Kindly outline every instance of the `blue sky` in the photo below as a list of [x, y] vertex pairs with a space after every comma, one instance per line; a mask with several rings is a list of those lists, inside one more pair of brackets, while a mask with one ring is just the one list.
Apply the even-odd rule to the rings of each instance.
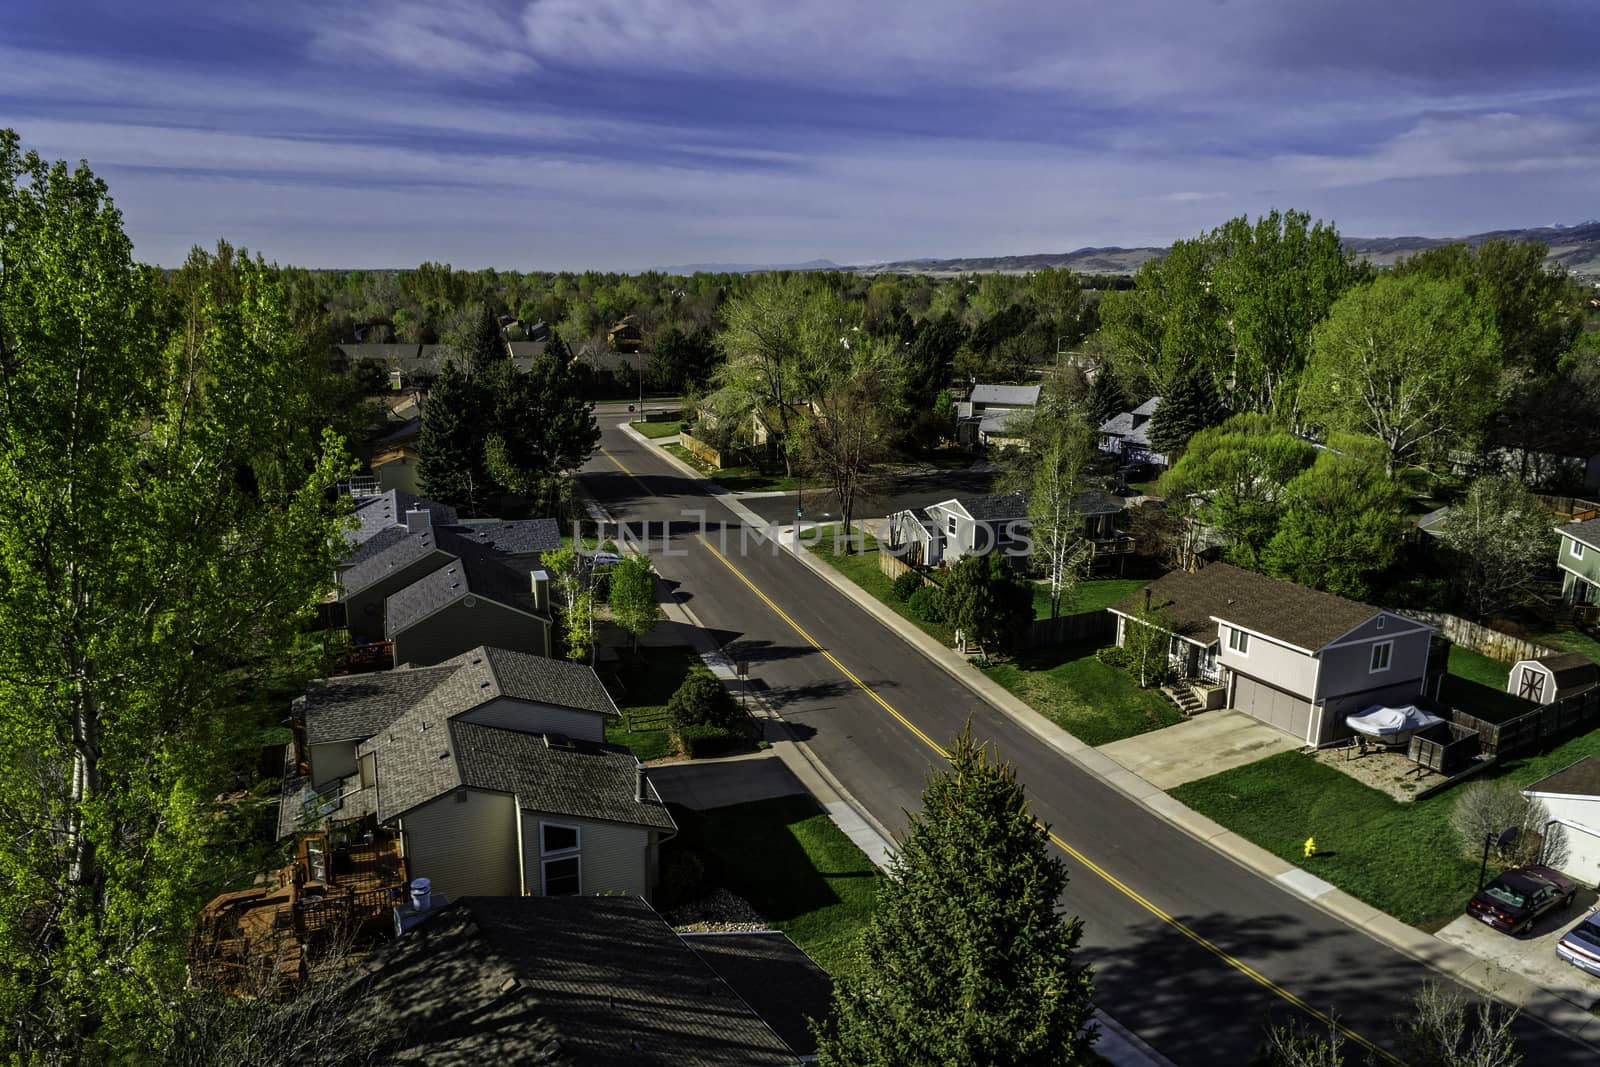
[[1600, 217], [1600, 14], [1592, 0], [1526, 0], [1513, 5], [1437, 0], [979, 0], [864, 3], [859, 0], [598, 0], [189, 3], [15, 0], [0, 10], [0, 119], [46, 156], [88, 161], [110, 183], [141, 258], [168, 265], [219, 236], [301, 266], [404, 266], [426, 259], [511, 269], [629, 269], [706, 261], [864, 263], [906, 257], [1029, 253], [1108, 244], [1166, 244], [1240, 214], [1295, 207], [1335, 221], [1346, 235], [1455, 234]]

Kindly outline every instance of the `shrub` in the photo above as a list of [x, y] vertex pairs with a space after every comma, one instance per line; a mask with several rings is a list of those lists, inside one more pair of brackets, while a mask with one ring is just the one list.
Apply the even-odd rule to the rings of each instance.
[[668, 908], [690, 901], [699, 895], [704, 882], [705, 869], [704, 864], [697, 853], [686, 848], [662, 849], [660, 876], [656, 894], [658, 907]]
[[737, 747], [741, 739], [735, 732], [723, 726], [707, 723], [701, 723], [678, 727], [677, 734], [683, 753], [690, 758], [702, 758], [723, 755]]
[[1097, 650], [1096, 657], [1105, 665], [1126, 671], [1132, 667], [1132, 658], [1126, 649], [1116, 645], [1112, 645]]
[[906, 600], [907, 609], [914, 617], [930, 623], [941, 623], [948, 619], [943, 591], [934, 586], [924, 585], [912, 593]]
[[918, 590], [924, 587], [924, 582], [922, 576], [914, 570], [907, 570], [893, 580], [893, 594], [897, 600], [906, 601]]
[[682, 733], [686, 728], [704, 725], [711, 725], [726, 729], [737, 725], [742, 712], [721, 682], [706, 670], [696, 669], [689, 674], [669, 699], [666, 709], [673, 723]]
[[[1472, 782], [1462, 788], [1451, 814], [1451, 825], [1458, 835], [1462, 852], [1478, 856], [1489, 838], [1496, 838], [1507, 829], [1514, 827], [1521, 831], [1516, 841], [1498, 855], [1503, 862], [1517, 864], [1532, 862], [1539, 857], [1542, 833], [1550, 816], [1543, 803], [1524, 796], [1514, 782], [1502, 780]], [[1561, 858], [1547, 851], [1545, 861], [1559, 863]]]

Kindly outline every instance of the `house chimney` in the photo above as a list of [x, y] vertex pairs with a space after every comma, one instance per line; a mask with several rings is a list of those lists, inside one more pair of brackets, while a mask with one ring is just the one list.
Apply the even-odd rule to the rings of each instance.
[[636, 769], [636, 780], [635, 801], [641, 804], [646, 803], [649, 793], [647, 769], [641, 762]]
[[548, 613], [550, 598], [550, 576], [544, 569], [537, 569], [530, 572], [531, 590], [534, 602], [535, 610]]
[[431, 527], [431, 512], [427, 509], [413, 509], [407, 511], [405, 515], [405, 524], [409, 534], [427, 533]]

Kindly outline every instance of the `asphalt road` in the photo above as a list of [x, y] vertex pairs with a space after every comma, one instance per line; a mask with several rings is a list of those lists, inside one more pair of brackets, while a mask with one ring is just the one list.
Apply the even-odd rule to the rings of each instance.
[[[649, 548], [664, 579], [734, 658], [749, 660], [751, 677], [835, 776], [873, 816], [898, 834], [916, 807], [935, 752], [839, 670], [844, 666], [924, 735], [946, 741], [967, 723], [1015, 765], [1038, 817], [1104, 873], [1088, 870], [1068, 855], [1067, 910], [1083, 919], [1082, 955], [1096, 970], [1097, 1002], [1106, 1012], [1177, 1064], [1234, 1067], [1248, 1062], [1272, 1022], [1304, 1015], [1295, 998], [1378, 1045], [1392, 1048], [1392, 1017], [1435, 972], [1341, 922], [1187, 835], [1049, 749], [783, 551], [756, 542], [741, 546], [738, 519], [693, 481], [615, 427], [618, 417], [601, 412], [602, 448], [583, 469], [584, 484], [615, 518], [649, 534]], [[1589, 1050], [1531, 1020], [1519, 1020], [1519, 1045], [1529, 1065], [1592, 1063]], [[1210, 944], [1195, 942], [1152, 909], [1171, 915]], [[831, 653], [837, 667], [796, 631], [797, 625]]]

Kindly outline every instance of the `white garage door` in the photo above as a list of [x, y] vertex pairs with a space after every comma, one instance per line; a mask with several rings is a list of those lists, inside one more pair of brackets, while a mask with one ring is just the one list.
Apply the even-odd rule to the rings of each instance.
[[1237, 674], [1234, 701], [1235, 708], [1303, 740], [1310, 730], [1312, 711], [1310, 702], [1246, 676]]

